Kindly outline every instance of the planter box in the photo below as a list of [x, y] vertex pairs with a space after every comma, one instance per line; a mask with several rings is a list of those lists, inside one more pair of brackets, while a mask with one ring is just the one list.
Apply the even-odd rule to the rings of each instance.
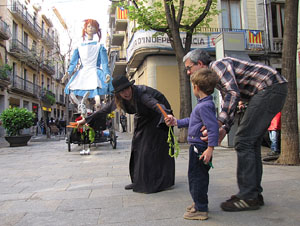
[[28, 141], [31, 139], [32, 135], [26, 134], [18, 136], [5, 136], [6, 141], [10, 144], [10, 147], [16, 147], [23, 146], [27, 146]]

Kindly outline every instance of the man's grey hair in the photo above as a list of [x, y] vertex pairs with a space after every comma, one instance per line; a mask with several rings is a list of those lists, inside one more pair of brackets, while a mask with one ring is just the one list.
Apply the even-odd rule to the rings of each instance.
[[203, 64], [208, 66], [212, 60], [211, 61], [210, 55], [205, 51], [200, 49], [196, 49], [189, 52], [184, 56], [183, 60], [184, 64], [186, 60], [189, 59], [194, 63], [197, 64], [199, 59]]

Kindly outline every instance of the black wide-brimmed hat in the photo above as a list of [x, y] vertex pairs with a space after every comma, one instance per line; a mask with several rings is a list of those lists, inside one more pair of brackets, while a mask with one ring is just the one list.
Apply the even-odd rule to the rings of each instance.
[[125, 89], [130, 86], [132, 86], [135, 82], [135, 80], [129, 81], [127, 77], [123, 75], [119, 76], [118, 76], [114, 78], [113, 77], [112, 84], [114, 88], [114, 93], [117, 93]]

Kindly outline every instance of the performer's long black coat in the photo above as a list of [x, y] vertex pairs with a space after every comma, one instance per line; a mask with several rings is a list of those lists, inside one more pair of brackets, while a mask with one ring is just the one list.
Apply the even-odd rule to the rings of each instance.
[[[169, 113], [171, 113], [171, 107], [164, 95], [152, 88], [145, 86], [133, 85], [133, 105], [123, 99], [123, 110], [130, 114], [135, 114], [135, 125], [131, 149], [131, 155], [129, 167], [131, 179], [134, 185], [133, 191], [147, 193], [159, 192], [174, 185], [175, 175], [175, 159], [169, 156], [169, 147], [167, 142], [168, 134], [168, 129], [163, 120], [163, 116], [156, 105], [158, 103]], [[86, 119], [87, 123], [92, 123], [102, 113], [109, 113], [117, 108], [114, 101], [112, 101], [111, 104], [107, 105], [102, 109], [98, 111]]]

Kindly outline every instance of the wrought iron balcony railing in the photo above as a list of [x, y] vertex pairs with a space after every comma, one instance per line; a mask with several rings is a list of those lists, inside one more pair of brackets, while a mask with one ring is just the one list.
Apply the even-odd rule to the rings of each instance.
[[29, 93], [37, 97], [38, 98], [40, 97], [41, 87], [31, 82], [20, 77], [16, 75], [12, 75], [11, 74], [10, 79], [12, 86], [12, 88], [18, 89], [18, 90]]
[[1, 19], [0, 20], [0, 41], [1, 39], [4, 40], [8, 40], [11, 36], [11, 32], [9, 27], [6, 23], [6, 22]]
[[41, 38], [42, 36], [42, 29], [37, 23], [33, 16], [27, 11], [26, 7], [17, 0], [12, 0], [11, 11], [12, 14], [16, 17], [23, 22], [26, 27], [31, 33], [33, 35], [37, 38]]

